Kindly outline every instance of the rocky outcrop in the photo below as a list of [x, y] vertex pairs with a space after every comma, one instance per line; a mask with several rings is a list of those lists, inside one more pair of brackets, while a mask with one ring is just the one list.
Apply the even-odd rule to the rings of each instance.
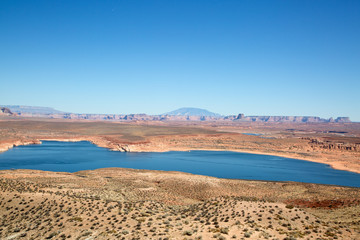
[[240, 115], [239, 113], [236, 119], [237, 120], [239, 120], [244, 119], [245, 115], [241, 113]]
[[112, 149], [114, 150], [122, 152], [130, 152], [130, 149], [128, 145], [118, 144], [117, 143], [117, 148], [116, 149]]
[[309, 140], [309, 144], [313, 147], [311, 148], [319, 148], [329, 150], [338, 150], [347, 151], [360, 152], [360, 143], [353, 143], [337, 142], [326, 140], [319, 139], [315, 138], [302, 138], [308, 140]]
[[41, 141], [39, 140], [17, 140], [13, 142], [10, 142], [0, 143], [0, 152], [3, 152], [8, 150], [12, 148], [17, 146], [28, 145], [37, 144], [41, 144]]
[[348, 117], [339, 117], [335, 119], [335, 123], [336, 122], [342, 123], [351, 122], [350, 118]]
[[244, 114], [240, 114], [238, 115], [228, 116], [226, 119], [234, 121], [251, 122], [276, 122], [307, 123], [315, 123], [336, 122], [343, 123], [347, 122], [351, 122], [349, 118], [347, 117], [339, 117], [334, 120], [333, 118], [327, 119], [322, 118], [314, 116], [244, 116]]
[[0, 108], [0, 113], [1, 115], [5, 115], [9, 116], [14, 115], [9, 108], [3, 107]]

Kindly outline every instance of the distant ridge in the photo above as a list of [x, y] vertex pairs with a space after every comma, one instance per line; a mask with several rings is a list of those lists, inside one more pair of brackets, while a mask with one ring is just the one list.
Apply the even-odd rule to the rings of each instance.
[[163, 114], [163, 115], [178, 116], [201, 116], [214, 117], [218, 117], [222, 115], [215, 113], [209, 111], [205, 109], [195, 108], [191, 108], [187, 107], [189, 108], [180, 108], [176, 110], [169, 112]]
[[36, 114], [62, 114], [66, 112], [59, 111], [53, 108], [47, 107], [32, 106], [16, 105], [3, 105], [0, 107], [4, 107], [9, 109], [14, 113], [23, 114], [21, 113]]
[[242, 113], [235, 115], [231, 115], [223, 116], [219, 114], [211, 112], [205, 109], [195, 108], [182, 108], [166, 113], [158, 115], [136, 114], [88, 114], [84, 113], [80, 114], [76, 113], [64, 112], [48, 107], [23, 106], [19, 105], [0, 105], [2, 108], [0, 112], [0, 116], [29, 117], [47, 118], [54, 119], [71, 119], [94, 120], [121, 121], [121, 122], [138, 121], [159, 121], [163, 122], [176, 121], [208, 121], [228, 123], [231, 122], [261, 122], [296, 123], [347, 123], [351, 122], [350, 117], [340, 117], [327, 119], [314, 116], [246, 116]]

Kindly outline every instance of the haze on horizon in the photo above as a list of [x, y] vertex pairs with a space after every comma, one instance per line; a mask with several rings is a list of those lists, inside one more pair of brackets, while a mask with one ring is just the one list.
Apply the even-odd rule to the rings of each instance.
[[358, 105], [360, 101], [360, 2], [356, 1], [188, 1], [57, 1], [15, 1], [0, 1], [0, 80], [1, 86], [0, 105], [23, 105], [52, 107], [62, 111], [80, 113], [135, 113], [158, 114], [184, 107], [199, 107], [224, 115], [243, 113], [247, 115], [295, 115], [328, 117], [347, 116], [354, 121], [360, 121], [360, 113]]

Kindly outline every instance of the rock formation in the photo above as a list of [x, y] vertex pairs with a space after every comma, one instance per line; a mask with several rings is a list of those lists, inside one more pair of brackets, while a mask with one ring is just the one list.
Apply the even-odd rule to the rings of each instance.
[[[46, 108], [38, 110], [41, 107], [34, 107], [36, 111], [31, 107], [22, 106], [22, 108], [15, 106], [17, 110], [17, 114], [24, 117], [35, 117], [44, 118], [90, 120], [124, 121], [160, 121], [164, 122], [169, 121], [205, 121], [228, 122], [277, 122], [300, 123], [324, 123], [328, 122], [343, 123], [351, 122], [349, 117], [337, 117], [336, 119], [332, 118], [326, 119], [314, 116], [246, 116], [242, 113], [236, 115], [222, 116], [218, 114], [210, 112], [204, 109], [188, 108], [183, 108], [166, 114], [158, 115], [136, 114], [81, 114], [61, 112], [53, 109], [49, 110]], [[3, 107], [0, 113], [9, 115], [13, 114], [9, 108]], [[20, 109], [26, 109], [23, 111]]]
[[9, 116], [14, 115], [9, 108], [3, 107], [1, 107], [0, 110], [0, 114], [3, 115], [8, 115]]

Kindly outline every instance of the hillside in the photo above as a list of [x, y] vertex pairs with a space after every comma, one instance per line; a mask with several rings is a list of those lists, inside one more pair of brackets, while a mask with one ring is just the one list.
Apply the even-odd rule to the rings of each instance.
[[219, 179], [211, 177], [175, 172], [171, 172], [109, 168], [90, 171], [82, 171], [74, 173], [48, 172], [33, 170], [8, 170], [0, 171], [0, 188], [2, 195], [0, 202], [0, 239], [132, 239], [257, 239], [359, 239], [360, 207], [359, 202], [360, 192], [358, 188], [354, 188], [287, 182], [273, 182]]

